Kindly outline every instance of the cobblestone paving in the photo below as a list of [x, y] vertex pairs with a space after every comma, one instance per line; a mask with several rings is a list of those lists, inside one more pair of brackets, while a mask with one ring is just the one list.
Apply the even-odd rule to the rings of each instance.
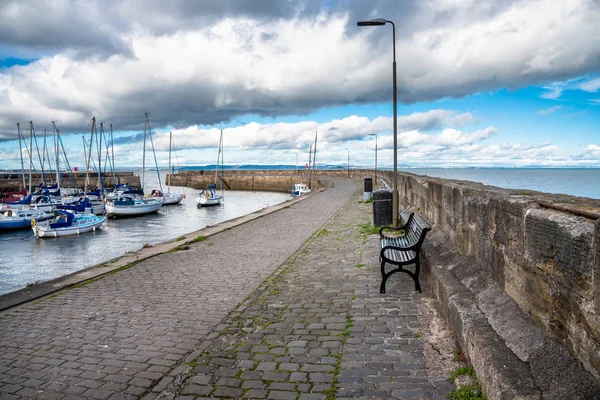
[[361, 204], [356, 182], [337, 179], [334, 187], [280, 211], [194, 243], [184, 250], [156, 256], [129, 268], [83, 285], [4, 312], [0, 317], [0, 399], [150, 399], [237, 398], [300, 399], [366, 398], [441, 399], [451, 387], [446, 381], [432, 382], [427, 377], [418, 329], [418, 318], [412, 281], [407, 276], [396, 274], [388, 282], [386, 295], [379, 294], [377, 236], [364, 234], [359, 226], [370, 221], [372, 204]]
[[172, 383], [162, 390], [150, 394], [145, 398], [176, 398], [180, 399], [211, 398], [298, 399], [302, 400], [343, 398], [384, 399], [443, 399], [452, 386], [446, 381], [431, 382], [426, 376], [426, 367], [419, 337], [417, 309], [414, 302], [419, 300], [411, 279], [401, 274], [396, 274], [388, 281], [387, 294], [379, 294], [378, 236], [365, 234], [361, 226], [371, 220], [371, 204], [361, 204], [359, 196], [354, 196], [328, 224], [311, 238], [301, 250], [267, 280], [220, 324], [212, 335], [215, 339], [206, 342], [181, 365], [178, 374], [171, 374]]
[[211, 333], [223, 318], [301, 247], [305, 241], [337, 211], [357, 189], [357, 182], [337, 179], [334, 187], [279, 211], [189, 245], [189, 249], [156, 256], [103, 278], [3, 312], [0, 316], [0, 399], [36, 398], [43, 399], [118, 399], [139, 398], [152, 390], [159, 390], [170, 382], [169, 374], [176, 374], [183, 359], [204, 340], [212, 338]]

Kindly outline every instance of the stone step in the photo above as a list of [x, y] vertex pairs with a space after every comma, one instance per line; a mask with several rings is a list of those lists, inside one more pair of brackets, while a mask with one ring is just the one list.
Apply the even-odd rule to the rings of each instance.
[[557, 343], [542, 331], [531, 317], [523, 311], [498, 283], [494, 281], [479, 267], [451, 247], [446, 237], [434, 231], [427, 239], [423, 248], [424, 260], [423, 264], [424, 276], [429, 280], [435, 295], [441, 303], [462, 349], [472, 363], [482, 387], [489, 399], [594, 399], [600, 397], [600, 382], [575, 359], [564, 346]]

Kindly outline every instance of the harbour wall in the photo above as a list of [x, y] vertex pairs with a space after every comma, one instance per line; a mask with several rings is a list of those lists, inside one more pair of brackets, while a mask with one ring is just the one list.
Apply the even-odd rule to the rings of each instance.
[[[135, 176], [133, 172], [115, 172], [115, 179], [113, 182], [112, 173], [103, 173], [103, 183], [105, 187], [112, 187], [114, 182], [118, 184], [125, 184], [136, 188], [140, 187], [140, 176]], [[23, 189], [23, 178], [20, 172], [0, 172], [0, 192], [13, 191], [17, 191]], [[61, 183], [61, 187], [69, 188], [80, 187], [84, 187], [86, 178], [84, 172], [79, 171], [67, 174], [63, 172], [60, 177]], [[32, 173], [31, 180], [33, 190], [35, 190], [42, 181], [42, 177], [41, 173]], [[51, 171], [45, 173], [44, 177], [47, 185], [53, 185], [56, 181], [56, 174]], [[98, 177], [96, 172], [89, 172], [89, 185], [95, 188], [98, 183]], [[25, 189], [29, 188], [29, 174], [25, 173]]]
[[[497, 284], [535, 323], [543, 332], [562, 345], [596, 378], [600, 378], [600, 200], [522, 190], [503, 189], [472, 182], [434, 178], [406, 173], [398, 173], [398, 182], [400, 208], [418, 213], [433, 226], [433, 231], [444, 248], [459, 253], [465, 265], [447, 265], [448, 270], [456, 270], [455, 275], [470, 287], [477, 301], [483, 301], [484, 296], [476, 287], [490, 280]], [[391, 184], [393, 172], [378, 170], [378, 176]], [[524, 361], [529, 361], [528, 349], [512, 349]], [[519, 332], [507, 333], [505, 340], [510, 343]], [[437, 286], [438, 298], [444, 299], [443, 287]], [[487, 312], [489, 321], [493, 319], [493, 306]], [[456, 315], [449, 309], [448, 316], [451, 321]], [[373, 176], [373, 171], [364, 171], [365, 175]], [[498, 318], [512, 318], [507, 314]], [[532, 348], [543, 343], [532, 343]], [[445, 264], [452, 264], [449, 257]]]
[[[226, 170], [223, 175], [224, 187], [229, 190], [263, 191], [286, 192], [290, 192], [294, 184], [299, 183], [308, 183], [308, 174], [306, 173], [287, 170]], [[208, 171], [180, 171], [176, 174], [170, 175], [171, 181], [171, 185], [190, 187], [196, 189], [204, 189], [215, 182], [215, 175], [214, 171], [206, 170]], [[315, 188], [318, 183], [313, 174], [311, 181], [311, 187]], [[219, 188], [221, 183], [218, 183]]]

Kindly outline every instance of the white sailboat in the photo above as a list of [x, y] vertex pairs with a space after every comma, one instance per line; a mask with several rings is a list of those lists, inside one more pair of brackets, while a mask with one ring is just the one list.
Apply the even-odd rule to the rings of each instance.
[[[144, 137], [143, 154], [142, 177], [141, 183], [142, 187], [142, 195], [130, 193], [123, 193], [117, 196], [113, 196], [107, 197], [105, 206], [106, 212], [109, 217], [125, 217], [145, 215], [157, 212], [164, 205], [164, 198], [153, 196], [143, 197], [143, 192], [145, 172], [145, 153], [147, 129], [150, 130], [148, 117], [148, 113], [145, 113]], [[157, 172], [158, 175], [158, 167]], [[160, 184], [160, 176], [159, 181]]]
[[221, 129], [218, 152], [217, 162], [215, 168], [215, 179], [214, 183], [208, 186], [208, 188], [203, 190], [196, 196], [195, 201], [198, 207], [212, 206], [216, 206], [222, 204], [224, 196], [223, 192], [223, 188], [222, 177], [221, 180], [221, 189], [219, 192], [217, 189], [217, 183], [219, 179], [219, 161], [221, 164], [221, 169], [223, 166], [223, 132]]
[[167, 176], [167, 184], [168, 188], [167, 192], [163, 194], [164, 201], [164, 205], [171, 205], [178, 204], [186, 197], [184, 193], [171, 193], [171, 175], [173, 171], [171, 161], [172, 139], [172, 132], [170, 132], [169, 151], [169, 172]]

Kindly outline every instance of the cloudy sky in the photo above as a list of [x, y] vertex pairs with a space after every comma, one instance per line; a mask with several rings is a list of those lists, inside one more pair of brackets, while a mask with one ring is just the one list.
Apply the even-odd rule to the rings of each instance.
[[[53, 147], [54, 120], [72, 166], [84, 166], [83, 139], [89, 141], [93, 115], [107, 133], [112, 125], [116, 167], [142, 165], [144, 114], [148, 113], [158, 163], [167, 166], [169, 135], [172, 131], [178, 166], [214, 164], [220, 131], [224, 130], [225, 164], [304, 164], [318, 133], [317, 163], [346, 165], [349, 154], [351, 166], [373, 166], [376, 142], [379, 167], [392, 167], [393, 147], [392, 26], [358, 27], [356, 21], [382, 17], [395, 22], [398, 95], [398, 160], [400, 166], [600, 166], [600, 2], [596, 0], [161, 0], [0, 0], [0, 168], [21, 168], [17, 124], [22, 128], [24, 156], [28, 157], [31, 120], [41, 153], [46, 132], [47, 147]], [[40, 168], [34, 144], [35, 167]]]

